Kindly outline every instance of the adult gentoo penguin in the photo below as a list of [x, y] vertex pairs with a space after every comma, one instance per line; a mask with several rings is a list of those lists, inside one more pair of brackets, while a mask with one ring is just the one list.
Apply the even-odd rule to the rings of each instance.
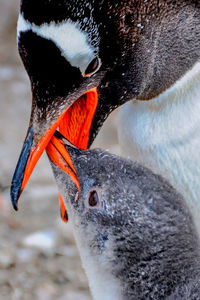
[[[128, 1], [108, 0], [101, 1], [87, 0], [74, 1], [70, 0], [22, 0], [18, 23], [18, 44], [20, 54], [31, 81], [33, 96], [33, 103], [30, 124], [25, 142], [12, 182], [11, 195], [15, 209], [18, 199], [28, 180], [35, 165], [51, 138], [57, 127], [60, 127], [60, 132], [79, 148], [85, 149], [90, 146], [103, 122], [114, 108], [132, 99], [152, 101], [139, 102], [135, 105], [138, 112], [133, 129], [129, 119], [136, 117], [131, 115], [132, 110], [123, 116], [118, 126], [123, 129], [131, 153], [134, 143], [139, 151], [133, 151], [136, 160], [140, 160], [140, 148], [145, 156], [145, 163], [154, 159], [154, 163], [163, 175], [171, 172], [172, 164], [174, 176], [189, 179], [177, 187], [183, 192], [183, 188], [190, 196], [192, 190], [200, 191], [197, 185], [199, 171], [198, 156], [198, 144], [190, 141], [198, 132], [199, 104], [198, 100], [199, 94], [199, 77], [200, 69], [198, 61], [200, 56], [200, 2], [193, 0], [162, 0], [144, 1], [132, 0]], [[170, 145], [182, 146], [185, 152], [177, 150], [177, 155], [168, 155], [170, 161], [168, 173], [161, 165], [162, 157], [165, 161], [165, 153]], [[144, 141], [152, 145], [146, 152], [142, 149]], [[170, 127], [177, 130], [172, 140]], [[195, 197], [186, 197], [188, 201], [198, 202]], [[170, 91], [174, 93], [176, 99], [174, 103]], [[164, 145], [159, 152], [155, 146]], [[139, 139], [145, 129], [144, 139]], [[148, 117], [148, 111], [153, 112]], [[187, 164], [187, 169], [181, 165]], [[147, 110], [146, 116], [143, 110]], [[160, 135], [156, 132], [160, 129]], [[187, 173], [190, 167], [190, 175]], [[177, 181], [173, 180], [176, 186]], [[198, 207], [197, 203], [193, 204]]]
[[[47, 148], [47, 152], [52, 163], [54, 174], [60, 190], [65, 200], [76, 241], [87, 276], [92, 294], [95, 300], [144, 300], [151, 299], [156, 300], [167, 299], [196, 300], [200, 299], [200, 256], [199, 241], [193, 221], [184, 199], [163, 178], [144, 167], [129, 160], [123, 159], [100, 149], [96, 149], [85, 151], [68, 146], [65, 139], [53, 137]], [[70, 177], [64, 172], [67, 167], [71, 172]]]

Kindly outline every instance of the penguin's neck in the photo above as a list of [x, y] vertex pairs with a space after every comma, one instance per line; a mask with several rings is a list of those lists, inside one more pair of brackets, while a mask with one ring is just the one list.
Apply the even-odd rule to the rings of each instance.
[[168, 179], [175, 188], [182, 193], [191, 208], [200, 233], [200, 186], [199, 182], [200, 178], [200, 90], [200, 63], [196, 63], [194, 67], [189, 71], [169, 89], [150, 101], [138, 101], [126, 103], [121, 109], [119, 116], [119, 125], [118, 129], [119, 135], [119, 141], [121, 148], [121, 154], [126, 156], [144, 165], [159, 174]]

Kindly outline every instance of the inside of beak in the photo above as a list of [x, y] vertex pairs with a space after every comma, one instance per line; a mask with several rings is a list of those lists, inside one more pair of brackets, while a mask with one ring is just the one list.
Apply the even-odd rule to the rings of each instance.
[[90, 90], [84, 94], [70, 106], [59, 124], [59, 132], [68, 140], [74, 145], [78, 148], [84, 150], [88, 149], [89, 137], [92, 121], [97, 107], [98, 102], [98, 98], [97, 89], [95, 88]]
[[[51, 158], [56, 157], [55, 161], [60, 162], [62, 166], [68, 169], [68, 174], [70, 173], [75, 180], [75, 174], [73, 168], [65, 166], [65, 164], [61, 158], [62, 156], [58, 150], [56, 147], [59, 143], [52, 143], [52, 140], [55, 141], [53, 136], [57, 128], [62, 135], [69, 140], [72, 144], [81, 149], [87, 149], [88, 147], [91, 125], [98, 103], [98, 96], [97, 87], [89, 90], [79, 98], [60, 116], [52, 126], [44, 135], [35, 148], [32, 147], [33, 139], [33, 132], [31, 142], [28, 134], [13, 177], [11, 188], [11, 198], [13, 205], [16, 210], [18, 209], [18, 200], [30, 177], [36, 164], [49, 143], [51, 139], [50, 145], [48, 147], [48, 156], [50, 152]], [[30, 147], [25, 147], [27, 143]], [[56, 158], [60, 157], [60, 161]], [[32, 127], [30, 131], [33, 131]], [[65, 155], [66, 155], [66, 148], [65, 150]]]

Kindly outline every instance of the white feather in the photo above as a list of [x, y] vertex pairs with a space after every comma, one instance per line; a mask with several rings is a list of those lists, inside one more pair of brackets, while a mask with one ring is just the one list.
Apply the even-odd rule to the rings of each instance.
[[17, 35], [19, 40], [21, 32], [25, 32], [31, 30], [39, 36], [49, 40], [53, 41], [60, 50], [62, 54], [68, 61], [71, 65], [80, 69], [81, 73], [84, 73], [87, 67], [91, 61], [95, 56], [94, 52], [94, 48], [89, 44], [87, 33], [81, 30], [78, 22], [75, 23], [70, 20], [66, 20], [58, 24], [54, 22], [48, 23], [50, 24], [45, 23], [39, 26], [28, 22], [21, 14], [19, 14], [17, 30]]
[[112, 254], [110, 250], [114, 247], [109, 247], [108, 243], [105, 251], [104, 249], [104, 254], [98, 256], [98, 255], [94, 256], [90, 255], [90, 251], [88, 246], [84, 241], [84, 235], [88, 235], [88, 234], [92, 235], [92, 230], [85, 232], [80, 232], [80, 229], [76, 230], [76, 228], [73, 223], [74, 234], [75, 238], [80, 254], [83, 266], [87, 275], [90, 289], [94, 300], [121, 300], [123, 299], [121, 291], [122, 291], [122, 287], [120, 281], [112, 273], [112, 266], [109, 265], [107, 258], [107, 256], [113, 256], [113, 252]]
[[170, 88], [156, 98], [149, 101], [138, 101], [126, 103], [121, 109], [119, 117], [119, 125], [118, 130], [121, 149], [121, 153], [126, 156], [130, 156], [133, 160], [139, 162], [168, 179], [174, 187], [184, 195], [191, 209], [197, 224], [198, 229], [200, 234], [200, 64], [199, 62]]
[[17, 36], [19, 40], [20, 34], [21, 32], [25, 32], [31, 29], [30, 23], [29, 23], [25, 20], [21, 14], [19, 14], [17, 25]]

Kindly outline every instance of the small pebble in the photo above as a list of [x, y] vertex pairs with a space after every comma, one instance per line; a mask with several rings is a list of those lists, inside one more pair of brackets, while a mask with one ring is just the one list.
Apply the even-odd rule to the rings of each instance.
[[55, 231], [47, 231], [45, 232], [36, 232], [32, 234], [27, 236], [23, 241], [23, 245], [28, 247], [32, 247], [37, 248], [41, 250], [45, 250], [52, 249], [55, 245], [56, 234]]

